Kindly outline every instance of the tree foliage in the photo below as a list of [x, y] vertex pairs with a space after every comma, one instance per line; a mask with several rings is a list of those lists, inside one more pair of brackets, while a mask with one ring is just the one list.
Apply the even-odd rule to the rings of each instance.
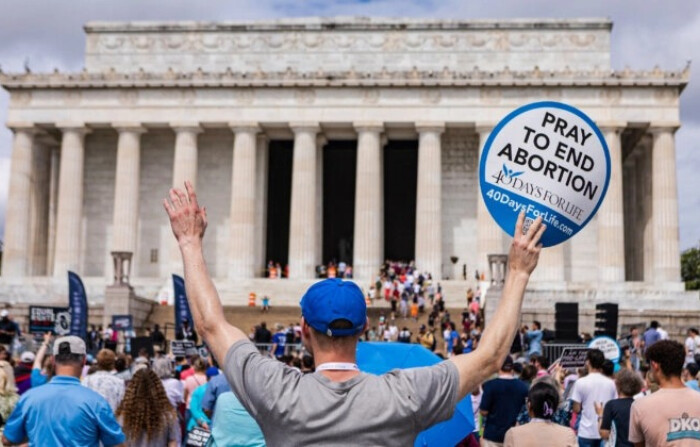
[[681, 272], [682, 280], [685, 281], [686, 286], [686, 290], [700, 290], [700, 247], [693, 247], [683, 252], [681, 256]]

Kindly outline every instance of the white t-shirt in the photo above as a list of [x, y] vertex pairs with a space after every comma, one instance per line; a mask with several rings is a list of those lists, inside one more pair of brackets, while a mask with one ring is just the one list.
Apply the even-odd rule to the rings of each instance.
[[617, 393], [614, 381], [599, 373], [591, 373], [575, 382], [571, 396], [572, 400], [581, 404], [581, 417], [578, 434], [579, 437], [590, 439], [600, 439], [597, 421], [597, 414], [595, 410], [595, 402], [600, 402], [603, 406], [610, 400], [617, 398]]

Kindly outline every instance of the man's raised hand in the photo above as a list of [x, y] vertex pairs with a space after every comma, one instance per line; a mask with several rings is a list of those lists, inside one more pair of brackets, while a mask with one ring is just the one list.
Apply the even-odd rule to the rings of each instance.
[[542, 218], [538, 217], [530, 226], [526, 234], [523, 234], [523, 228], [525, 217], [525, 213], [521, 212], [517, 220], [515, 232], [509, 255], [509, 269], [513, 272], [523, 272], [529, 275], [536, 267], [542, 246], [539, 242], [543, 234], [546, 229], [546, 225], [542, 223]]
[[175, 237], [180, 245], [201, 240], [205, 232], [207, 225], [206, 207], [199, 207], [194, 189], [190, 181], [185, 181], [186, 195], [182, 190], [173, 188], [169, 192], [169, 198], [164, 198], [163, 203], [164, 207], [169, 217], [172, 230]]

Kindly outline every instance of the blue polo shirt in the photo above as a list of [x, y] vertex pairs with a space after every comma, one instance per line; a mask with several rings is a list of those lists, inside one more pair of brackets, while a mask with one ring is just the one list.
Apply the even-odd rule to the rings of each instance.
[[105, 446], [117, 445], [125, 441], [125, 437], [107, 401], [97, 393], [83, 386], [77, 378], [66, 376], [56, 376], [47, 384], [30, 390], [23, 394], [5, 426], [4, 436], [13, 443], [20, 443], [28, 437], [30, 445], [53, 446], [98, 447], [100, 442]]

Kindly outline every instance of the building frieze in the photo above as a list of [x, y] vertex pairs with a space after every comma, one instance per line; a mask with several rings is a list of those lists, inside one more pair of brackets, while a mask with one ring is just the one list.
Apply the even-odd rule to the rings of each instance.
[[[261, 70], [246, 72], [229, 70], [213, 72], [198, 70], [187, 72], [170, 69], [163, 73], [153, 73], [141, 69], [134, 73], [122, 73], [113, 69], [103, 72], [91, 72], [86, 70], [76, 73], [63, 73], [56, 70], [52, 73], [5, 73], [0, 70], [0, 85], [9, 90], [36, 89], [151, 88], [177, 88], [264, 87], [276, 88], [293, 87], [503, 87], [624, 87], [647, 86], [685, 88], [690, 76], [689, 64], [681, 71], [666, 71], [657, 67], [650, 71], [625, 69], [620, 71], [590, 70], [572, 70], [567, 67], [559, 71], [541, 70], [537, 67], [524, 71], [514, 71], [507, 67], [498, 71], [481, 70], [477, 67], [466, 71], [451, 70], [446, 67], [440, 71], [417, 70], [419, 69], [393, 71], [385, 68], [374, 72], [353, 70], [300, 72], [290, 68], [281, 72], [269, 72]], [[439, 93], [424, 93], [426, 102], [436, 102], [440, 100]], [[313, 102], [313, 90], [300, 93], [300, 100]], [[620, 93], [613, 91], [609, 95], [612, 102]], [[366, 95], [369, 102], [374, 100], [370, 89]], [[79, 101], [81, 96], [76, 92], [74, 100]], [[486, 90], [485, 96], [497, 94]]]

